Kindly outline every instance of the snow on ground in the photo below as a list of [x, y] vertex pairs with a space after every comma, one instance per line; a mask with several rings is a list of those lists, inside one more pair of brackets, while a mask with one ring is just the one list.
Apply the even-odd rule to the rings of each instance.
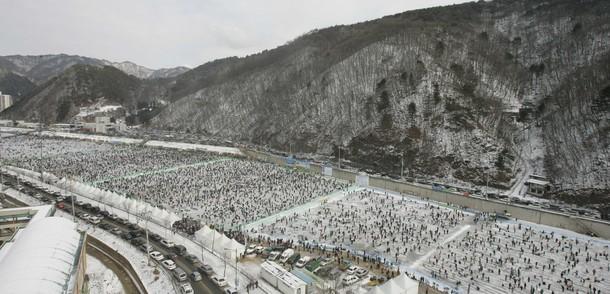
[[213, 152], [223, 154], [243, 155], [240, 149], [232, 147], [217, 146], [197, 144], [176, 142], [160, 141], [150, 140], [152, 141], [147, 141], [144, 145], [152, 147], [161, 147], [174, 149], [191, 150], [197, 150], [209, 152]]
[[99, 113], [104, 113], [118, 110], [119, 109], [124, 108], [120, 105], [106, 105], [102, 106], [96, 105], [96, 106], [81, 108], [81, 110], [76, 116], [80, 117], [84, 117], [93, 115]]
[[140, 144], [145, 140], [139, 139], [128, 138], [122, 137], [117, 137], [98, 135], [93, 135], [77, 133], [57, 132], [45, 131], [40, 134], [44, 136], [76, 139], [93, 141], [102, 142], [114, 143], [135, 144]]
[[255, 236], [271, 237], [272, 239], [295, 240], [303, 243], [331, 245], [349, 249], [399, 264], [410, 262], [424, 255], [440, 242], [454, 235], [455, 232], [461, 232], [474, 217], [470, 214], [459, 210], [442, 207], [411, 198], [365, 190], [349, 192], [343, 199], [277, 219], [275, 223], [263, 225], [249, 231]]
[[90, 255], [87, 255], [87, 264], [86, 273], [88, 276], [89, 294], [120, 294], [125, 292], [120, 281], [117, 275], [113, 271], [109, 269], [100, 261], [96, 258]]

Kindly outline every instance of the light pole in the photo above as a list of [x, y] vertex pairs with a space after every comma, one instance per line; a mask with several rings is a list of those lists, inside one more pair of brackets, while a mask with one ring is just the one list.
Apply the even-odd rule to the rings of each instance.
[[146, 248], [145, 252], [147, 256], [147, 263], [150, 267], [150, 250], [149, 252], [150, 245], [149, 240], [148, 223], [150, 216], [151, 211], [144, 211], [143, 214], [145, 217], [145, 225], [146, 243]]
[[401, 179], [405, 178], [404, 177], [404, 154], [401, 154]]

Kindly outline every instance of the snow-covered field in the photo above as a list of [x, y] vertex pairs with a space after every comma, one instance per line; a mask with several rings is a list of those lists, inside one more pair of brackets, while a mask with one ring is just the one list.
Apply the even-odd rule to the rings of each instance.
[[470, 283], [470, 293], [530, 293], [534, 291], [556, 292], [601, 293], [610, 288], [610, 241], [593, 238], [572, 232], [520, 221], [498, 221], [485, 214], [474, 214], [394, 194], [367, 190], [351, 193], [340, 200], [278, 219], [275, 223], [264, 225], [250, 231], [251, 235], [348, 248], [357, 254], [380, 257], [400, 267], [402, 271], [413, 273], [439, 285], [452, 287], [465, 294]]
[[253, 235], [269, 236], [274, 239], [297, 240], [305, 243], [322, 244], [346, 248], [372, 256], [378, 256], [395, 263], [404, 263], [415, 260], [440, 242], [472, 221], [473, 215], [459, 210], [442, 207], [410, 198], [364, 190], [350, 193], [342, 199], [336, 202], [330, 202], [319, 207], [279, 219], [273, 224], [265, 225], [251, 231]]

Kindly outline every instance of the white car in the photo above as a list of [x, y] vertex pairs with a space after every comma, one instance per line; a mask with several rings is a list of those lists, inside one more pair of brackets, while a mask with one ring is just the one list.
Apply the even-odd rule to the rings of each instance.
[[227, 282], [224, 277], [217, 276], [213, 276], [212, 279], [212, 281], [220, 287], [222, 287], [227, 286]]
[[185, 283], [180, 286], [180, 292], [183, 294], [190, 294], [194, 293], [194, 291], [192, 287], [189, 283]]
[[172, 270], [176, 268], [176, 265], [173, 260], [167, 259], [161, 262], [164, 267], [169, 270]]
[[351, 285], [357, 282], [359, 278], [353, 275], [348, 275], [344, 277], [343, 276], [342, 283], [345, 285]]
[[360, 267], [354, 266], [350, 266], [346, 271], [347, 275], [354, 275], [359, 268]]
[[256, 253], [256, 245], [252, 244], [251, 246], [250, 244], [246, 250], [246, 255], [250, 255]]
[[96, 225], [100, 223], [101, 221], [98, 217], [94, 216], [91, 216], [87, 219], [89, 223]]
[[297, 261], [296, 266], [296, 267], [301, 268], [305, 266], [311, 259], [311, 257], [307, 256], [303, 256]]
[[357, 268], [355, 275], [356, 273], [356, 276], [361, 278], [366, 276], [366, 274], [367, 276], [369, 272], [368, 270], [363, 268], [359, 268], [358, 270]]
[[165, 239], [163, 239], [162, 238], [161, 243], [164, 247], [169, 248], [174, 247], [174, 243], [173, 241], [169, 241]]
[[160, 252], [156, 251], [152, 251], [148, 254], [155, 260], [160, 261], [164, 259], [164, 257]]
[[227, 288], [225, 291], [226, 294], [238, 294], [238, 292], [236, 288], [230, 287], [232, 288]]

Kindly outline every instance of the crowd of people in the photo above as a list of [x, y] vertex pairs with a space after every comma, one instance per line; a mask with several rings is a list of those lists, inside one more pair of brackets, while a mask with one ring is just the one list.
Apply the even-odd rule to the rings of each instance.
[[241, 225], [307, 202], [313, 199], [347, 187], [347, 184], [328, 178], [278, 166], [273, 164], [239, 159], [226, 159], [204, 165], [177, 169], [165, 172], [136, 177], [114, 179], [99, 184], [100, 187], [140, 198], [152, 204], [171, 208], [182, 214], [198, 219], [221, 230], [235, 229]]
[[143, 173], [183, 165], [193, 164], [211, 160], [216, 156], [209, 153], [153, 148], [130, 144], [119, 144], [99, 143], [88, 141], [26, 136], [17, 136], [0, 140], [4, 159], [7, 164], [35, 171], [43, 170], [59, 177], [68, 177], [83, 182], [90, 183], [138, 173]]
[[179, 213], [184, 217], [190, 217], [223, 230], [235, 229], [240, 225], [259, 219], [347, 187], [347, 184], [328, 178], [278, 166], [273, 164], [215, 155], [211, 153], [153, 148], [138, 145], [99, 143], [79, 140], [24, 136], [5, 138], [0, 142], [6, 163], [12, 165], [36, 171], [41, 169], [60, 177], [67, 177], [148, 202], [154, 205], [169, 209]]
[[[388, 262], [408, 266], [417, 261], [416, 267], [433, 280], [451, 284], [474, 293], [606, 293], [610, 286], [609, 242], [574, 234], [570, 235], [515, 221], [499, 221], [484, 213], [475, 215], [459, 209], [444, 207], [411, 198], [368, 190], [346, 192], [344, 198], [286, 216], [246, 232], [251, 237], [268, 242], [295, 242], [305, 249], [325, 250], [323, 245], [350, 249], [380, 264]], [[309, 202], [313, 199], [347, 188], [347, 184], [336, 180], [272, 164], [200, 152], [159, 149], [135, 145], [99, 143], [85, 141], [25, 136], [2, 137], [0, 147], [4, 163], [36, 171], [43, 170], [61, 177], [68, 177], [136, 198], [177, 212], [184, 218], [174, 228], [194, 233], [203, 222], [219, 230], [239, 232], [239, 226]]]
[[342, 200], [327, 203], [322, 206], [281, 218], [271, 224], [265, 225], [251, 231], [252, 235], [268, 236], [274, 239], [291, 240], [297, 240], [302, 243], [321, 243], [359, 251], [363, 251], [367, 254], [381, 255], [397, 263], [409, 261], [426, 252], [466, 223], [473, 216], [459, 210], [441, 207], [425, 202], [418, 201], [410, 198], [373, 192], [369, 190], [349, 192]]
[[460, 238], [439, 246], [423, 265], [423, 268], [431, 274], [432, 278], [448, 281], [464, 288], [470, 288], [472, 293], [588, 293], [592, 294], [605, 293], [610, 289], [610, 264], [608, 247], [610, 242], [577, 236], [566, 236], [554, 231], [546, 231], [542, 228], [529, 226], [519, 222], [498, 222], [488, 217], [481, 217], [476, 227]]

